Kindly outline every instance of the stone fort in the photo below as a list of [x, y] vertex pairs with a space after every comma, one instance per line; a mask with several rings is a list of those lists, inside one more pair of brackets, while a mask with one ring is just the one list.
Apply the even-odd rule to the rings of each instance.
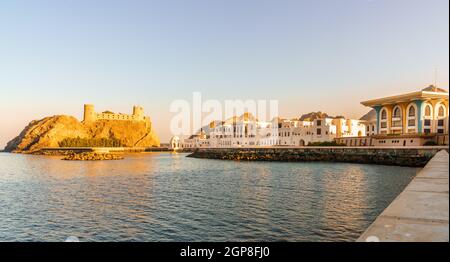
[[85, 104], [84, 106], [83, 123], [91, 123], [100, 120], [111, 120], [126, 121], [130, 121], [145, 122], [148, 129], [152, 128], [151, 127], [151, 122], [150, 117], [144, 116], [144, 112], [143, 107], [139, 106], [133, 106], [132, 114], [114, 113], [110, 111], [106, 111], [99, 113], [95, 112], [94, 105], [90, 104]]

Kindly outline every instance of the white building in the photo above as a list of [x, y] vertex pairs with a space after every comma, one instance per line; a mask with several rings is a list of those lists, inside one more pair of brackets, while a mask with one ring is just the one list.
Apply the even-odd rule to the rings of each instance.
[[277, 134], [271, 131], [273, 130], [271, 122], [258, 121], [253, 115], [246, 113], [239, 117], [233, 117], [220, 123], [215, 122], [210, 126], [212, 130], [209, 135], [210, 147], [240, 147], [270, 145], [276, 143], [276, 139], [272, 137]]
[[180, 149], [182, 148], [182, 144], [180, 138], [177, 136], [175, 136], [171, 138], [169, 142], [169, 149], [176, 150]]
[[214, 148], [219, 147], [247, 147], [288, 146], [305, 146], [309, 143], [318, 142], [330, 142], [339, 137], [345, 137], [366, 136], [366, 128], [363, 120], [358, 120], [339, 118], [332, 118], [328, 117], [315, 119], [310, 121], [304, 121], [297, 119], [288, 119], [274, 118], [271, 122], [260, 121], [250, 114], [246, 113], [241, 116], [237, 117], [236, 116], [222, 122], [215, 121], [210, 124], [208, 133], [203, 131], [184, 140], [183, 147], [188, 148], [210, 147]]
[[198, 134], [192, 135], [188, 138], [183, 140], [182, 147], [185, 148], [201, 148], [210, 147], [210, 143], [209, 139], [203, 131], [202, 131]]
[[278, 125], [279, 129], [279, 136], [277, 145], [284, 146], [304, 146], [310, 144], [308, 143], [333, 141], [336, 137], [361, 136], [365, 136], [365, 126], [363, 121], [350, 119], [338, 118], [320, 118], [309, 121], [301, 121], [296, 119], [290, 120], [281, 120]]

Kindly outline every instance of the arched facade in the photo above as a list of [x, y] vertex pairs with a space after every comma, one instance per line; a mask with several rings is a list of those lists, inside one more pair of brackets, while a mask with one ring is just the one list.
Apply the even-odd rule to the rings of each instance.
[[171, 138], [169, 142], [169, 148], [175, 150], [182, 148], [181, 141], [179, 137], [175, 136]]
[[421, 131], [426, 134], [432, 133], [433, 128], [433, 124], [434, 112], [432, 104], [429, 102], [425, 102], [423, 106], [423, 113], [424, 111], [423, 118], [423, 127]]
[[440, 102], [435, 105], [434, 112], [436, 113], [434, 114], [435, 124], [436, 133], [441, 134], [448, 133], [448, 114], [447, 109], [444, 103]]
[[379, 129], [379, 133], [383, 134], [387, 134], [389, 129], [388, 112], [388, 108], [384, 107], [383, 107], [380, 112], [380, 118]]
[[[369, 100], [360, 103], [366, 106], [372, 107], [376, 113], [376, 135], [407, 135], [408, 137], [415, 136], [429, 139], [433, 136], [448, 135], [449, 95], [448, 91], [431, 85], [421, 90], [414, 92], [392, 96]], [[406, 145], [415, 144], [409, 140]], [[393, 139], [391, 136], [389, 139]]]
[[417, 106], [415, 103], [411, 103], [407, 106], [406, 115], [406, 119], [407, 133], [417, 133], [418, 131], [418, 113]]
[[402, 107], [399, 105], [395, 105], [393, 108], [392, 112], [391, 123], [391, 133], [395, 134], [399, 134], [403, 133], [403, 116]]
[[299, 146], [305, 146], [305, 141], [302, 139], [300, 139], [299, 142]]

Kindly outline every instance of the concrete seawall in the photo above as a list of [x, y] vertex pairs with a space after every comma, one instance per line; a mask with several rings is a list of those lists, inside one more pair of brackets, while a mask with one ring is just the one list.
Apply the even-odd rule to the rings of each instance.
[[256, 147], [252, 148], [199, 148], [187, 157], [216, 159], [229, 160], [268, 161], [313, 161], [342, 162], [391, 165], [417, 167], [422, 167], [439, 151], [443, 149], [448, 150], [448, 147], [353, 147]]
[[447, 152], [443, 150], [434, 156], [398, 197], [383, 211], [373, 223], [361, 236], [357, 241], [371, 241], [408, 242], [412, 241], [417, 242], [449, 242], [449, 156]]

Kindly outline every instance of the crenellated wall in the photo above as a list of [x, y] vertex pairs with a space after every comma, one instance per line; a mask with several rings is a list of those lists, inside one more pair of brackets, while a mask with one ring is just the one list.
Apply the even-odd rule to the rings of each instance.
[[151, 121], [149, 117], [144, 116], [144, 109], [140, 106], [133, 106], [133, 110], [131, 115], [129, 114], [118, 114], [110, 112], [106, 112], [98, 113], [94, 111], [94, 105], [89, 104], [85, 104], [84, 107], [83, 122], [85, 123], [94, 122], [100, 120], [108, 120], [131, 121], [140, 121], [145, 122], [148, 128], [151, 128]]

